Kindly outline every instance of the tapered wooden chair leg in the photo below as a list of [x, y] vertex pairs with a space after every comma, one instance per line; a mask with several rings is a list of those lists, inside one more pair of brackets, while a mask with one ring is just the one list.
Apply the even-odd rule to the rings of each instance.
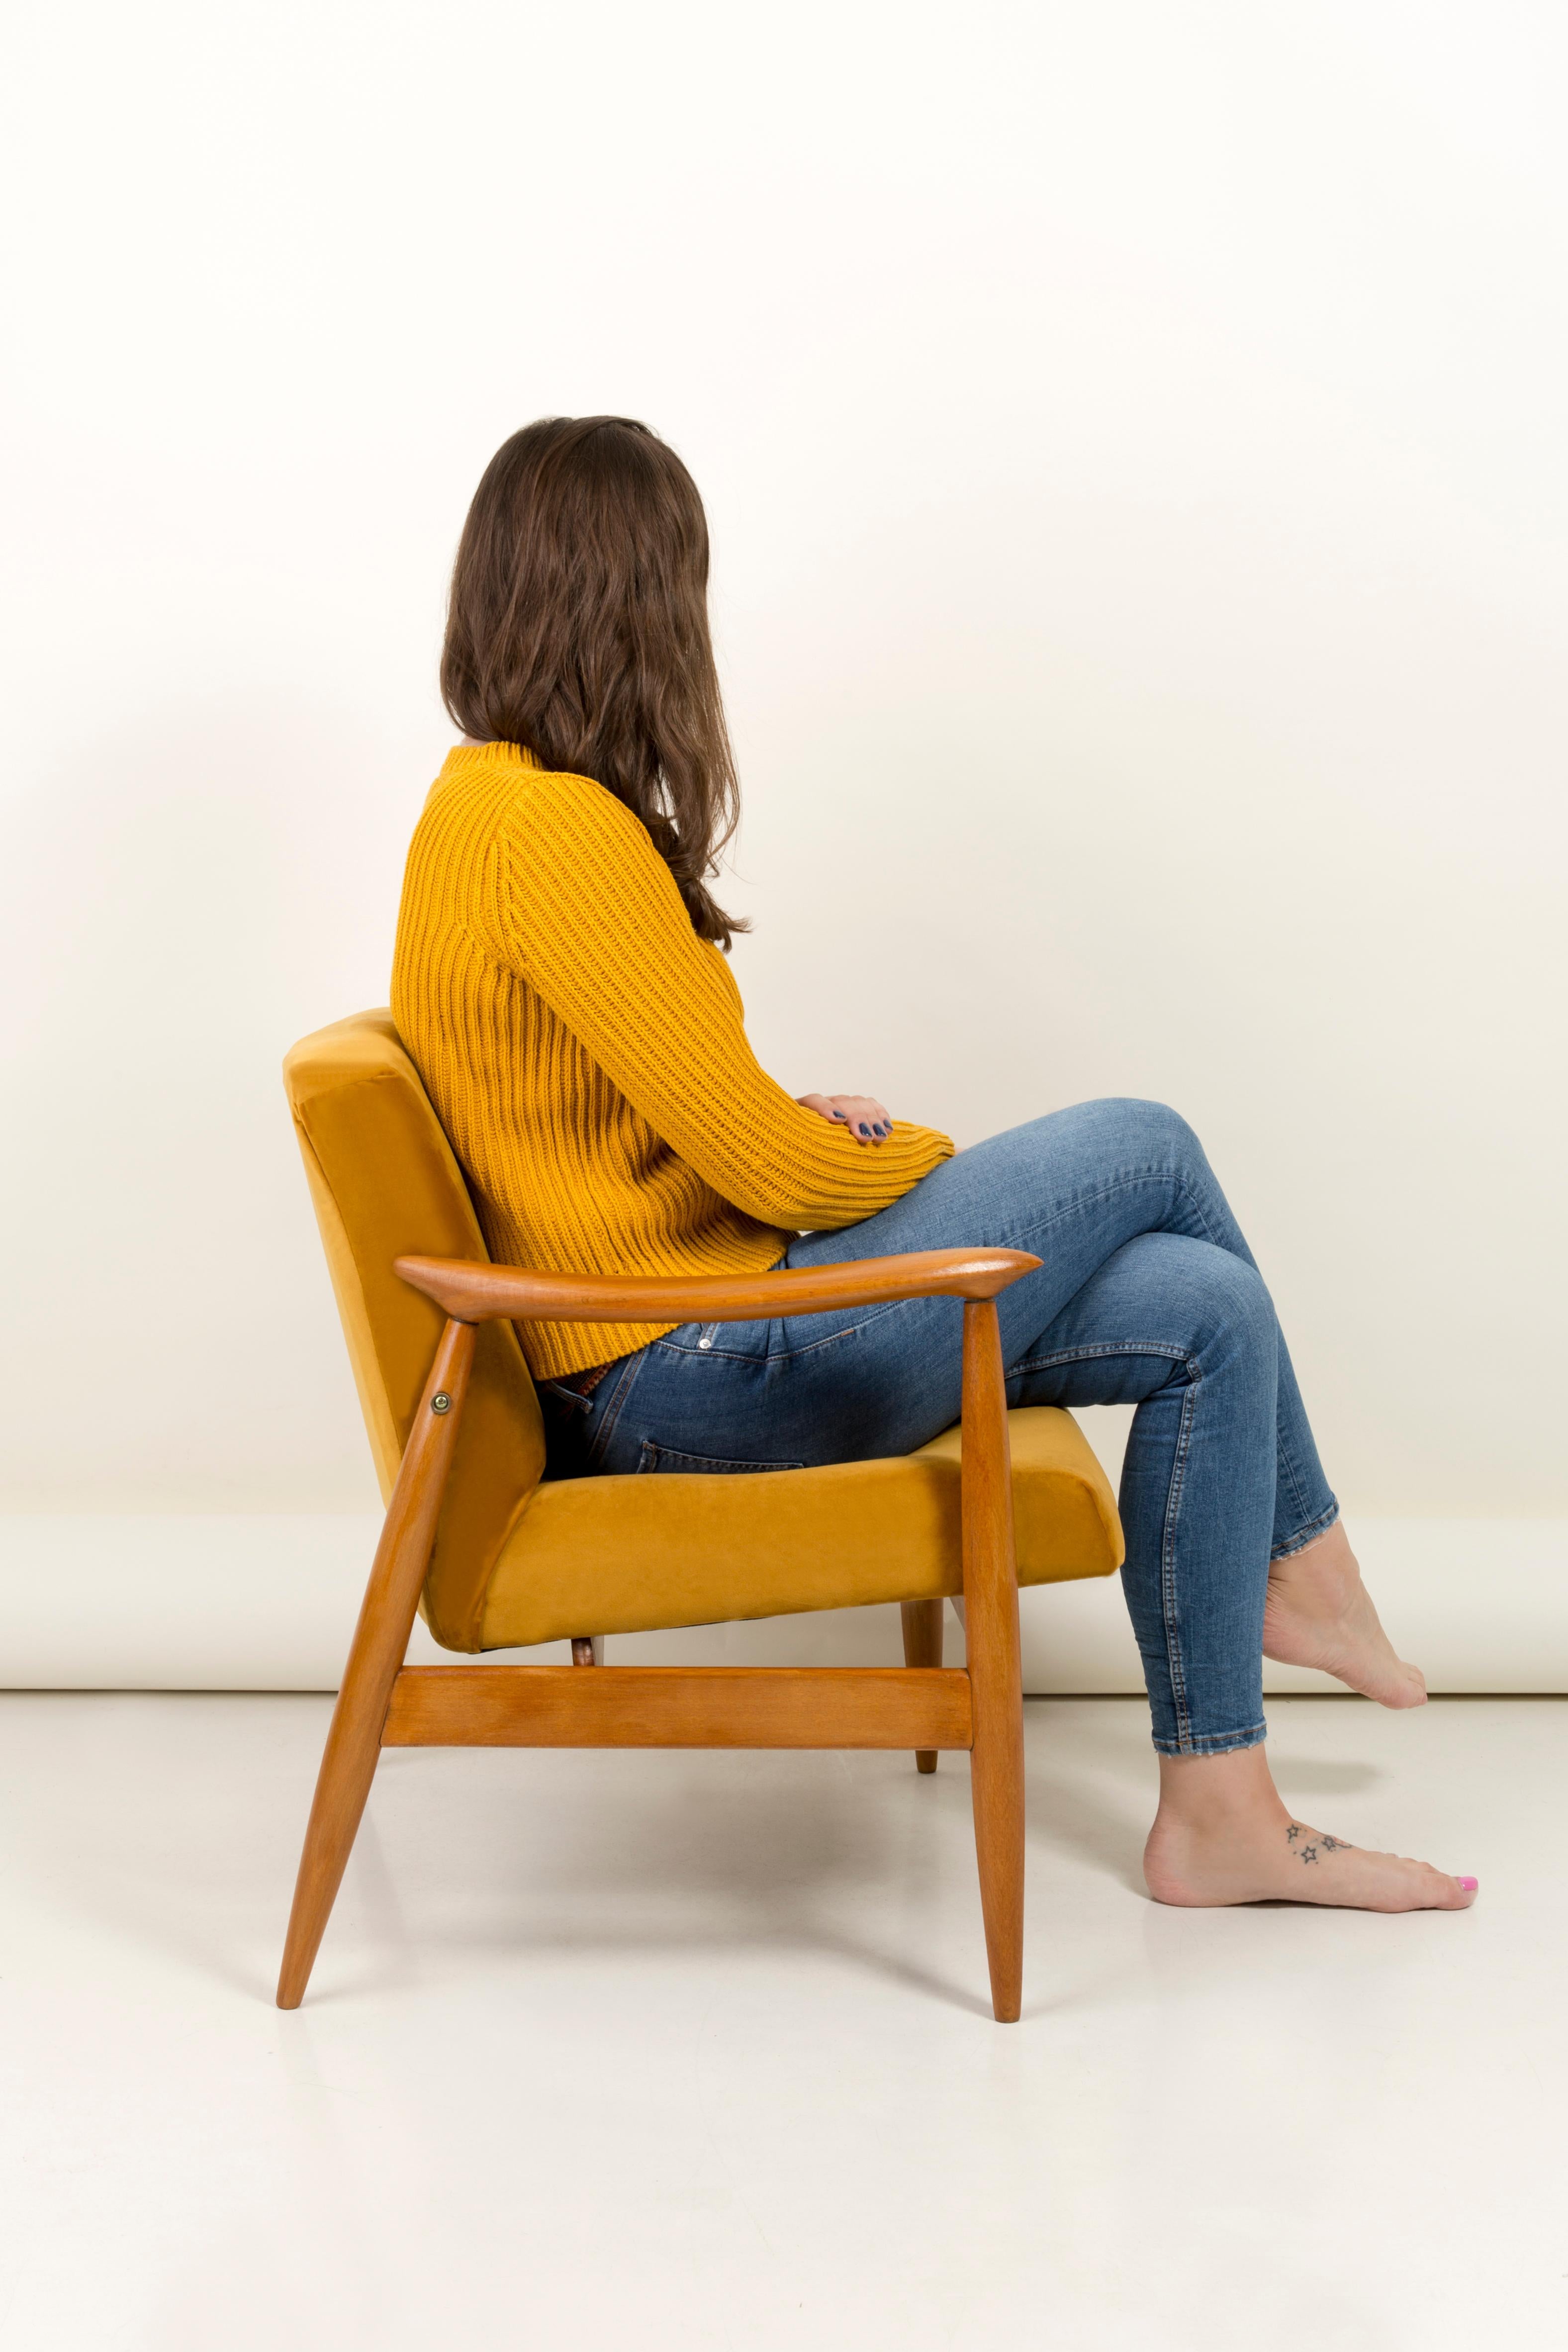
[[[901, 1604], [904, 1661], [906, 1667], [941, 1667], [943, 1657], [943, 1603], [941, 1600], [906, 1601]], [[927, 1775], [936, 1771], [939, 1751], [933, 1749], [915, 1750], [917, 1771]]]
[[964, 1611], [973, 1717], [972, 1783], [977, 1863], [994, 2011], [998, 2021], [1016, 2021], [1021, 2011], [1025, 1832], [1019, 1632], [1004, 1373], [996, 1307], [987, 1302], [965, 1306], [962, 1467]]
[[473, 1360], [476, 1328], [449, 1320], [415, 1416], [376, 1553], [330, 1725], [307, 1830], [277, 1994], [280, 2009], [299, 2006], [351, 1850], [375, 1769], [392, 1685], [402, 1665], [430, 1555]]
[[[1025, 1853], [1021, 1697], [1009, 1723], [1008, 1710], [996, 1703], [1008, 1677], [999, 1661], [993, 1686], [981, 1695], [981, 1682], [992, 1683], [993, 1675], [975, 1666], [975, 1646], [971, 1642], [971, 1679], [975, 1694], [975, 1734], [971, 1759], [973, 1804], [978, 1871], [994, 2011], [998, 2021], [1017, 2021], [1021, 2009]], [[1018, 1689], [1015, 1652], [1014, 1690]]]

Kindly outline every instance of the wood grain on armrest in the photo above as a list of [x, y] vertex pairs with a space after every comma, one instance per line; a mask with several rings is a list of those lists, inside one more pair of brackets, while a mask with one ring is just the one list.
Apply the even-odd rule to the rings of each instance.
[[468, 1261], [403, 1255], [394, 1262], [397, 1275], [463, 1323], [501, 1318], [582, 1322], [733, 1322], [944, 1296], [972, 1301], [990, 1298], [1042, 1262], [1030, 1254], [1004, 1249], [949, 1249], [747, 1276], [639, 1277], [557, 1275]]

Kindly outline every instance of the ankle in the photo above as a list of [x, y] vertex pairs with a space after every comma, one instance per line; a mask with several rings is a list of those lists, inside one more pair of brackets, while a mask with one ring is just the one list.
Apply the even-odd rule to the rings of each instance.
[[1343, 1518], [1336, 1518], [1332, 1525], [1301, 1547], [1270, 1562], [1270, 1579], [1288, 1581], [1298, 1577], [1329, 1580], [1348, 1585], [1360, 1580], [1360, 1570], [1344, 1528]]
[[1200, 1835], [1230, 1833], [1244, 1825], [1290, 1822], [1290, 1815], [1274, 1785], [1262, 1743], [1213, 1756], [1160, 1756], [1160, 1803], [1156, 1825]]

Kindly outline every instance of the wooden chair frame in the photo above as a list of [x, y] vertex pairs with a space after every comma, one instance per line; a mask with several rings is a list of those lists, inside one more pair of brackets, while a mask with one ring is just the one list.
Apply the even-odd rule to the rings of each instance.
[[[1024, 1878], [1023, 1757], [1019, 1620], [1008, 1423], [996, 1295], [1040, 1262], [1024, 1252], [933, 1252], [745, 1277], [626, 1279], [550, 1276], [470, 1261], [400, 1257], [395, 1272], [446, 1311], [447, 1319], [402, 1456], [330, 1723], [306, 1835], [277, 1994], [279, 2008], [299, 2006], [346, 1866], [382, 1747], [415, 1745], [913, 1748], [921, 1771], [934, 1770], [940, 1748], [970, 1749], [977, 1864], [995, 2017], [1011, 2022], [1020, 2011]], [[480, 1322], [497, 1318], [654, 1323], [736, 1321], [942, 1296], [963, 1299], [961, 1546], [967, 1668], [943, 1668], [941, 1601], [917, 1600], [903, 1604], [905, 1667], [885, 1669], [602, 1668], [593, 1636], [573, 1641], [573, 1665], [407, 1666], [403, 1662], [460, 1426]]]

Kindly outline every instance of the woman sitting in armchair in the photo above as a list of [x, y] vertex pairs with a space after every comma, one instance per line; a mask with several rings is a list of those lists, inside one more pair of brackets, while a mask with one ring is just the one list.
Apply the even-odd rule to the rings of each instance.
[[[1477, 1881], [1347, 1843], [1295, 1819], [1275, 1789], [1264, 1750], [1261, 1658], [1320, 1668], [1391, 1708], [1423, 1703], [1422, 1675], [1395, 1654], [1364, 1588], [1323, 1473], [1270, 1294], [1196, 1137], [1176, 1112], [1143, 1100], [1100, 1100], [1053, 1112], [956, 1155], [948, 1139], [862, 1095], [788, 1095], [752, 1057], [727, 952], [734, 929], [708, 888], [737, 811], [737, 785], [708, 635], [706, 524], [694, 483], [670, 448], [630, 419], [541, 420], [509, 439], [480, 481], [457, 556], [441, 678], [446, 708], [464, 736], [432, 789], [410, 850], [395, 952], [393, 1014], [469, 1180], [496, 1259], [569, 1273], [708, 1275], [803, 1267], [947, 1247], [1012, 1246], [1042, 1261], [998, 1299], [1009, 1405], [1134, 1404], [1120, 1497], [1127, 1549], [1123, 1580], [1146, 1677], [1162, 1788], [1144, 1866], [1155, 1899], [1196, 1906], [1281, 1898], [1389, 1910], [1467, 1907]], [[953, 1423], [959, 1408], [959, 1304], [933, 1299], [714, 1328], [528, 1324], [522, 1335], [547, 1412], [551, 1475], [756, 1471], [908, 1454]]]

